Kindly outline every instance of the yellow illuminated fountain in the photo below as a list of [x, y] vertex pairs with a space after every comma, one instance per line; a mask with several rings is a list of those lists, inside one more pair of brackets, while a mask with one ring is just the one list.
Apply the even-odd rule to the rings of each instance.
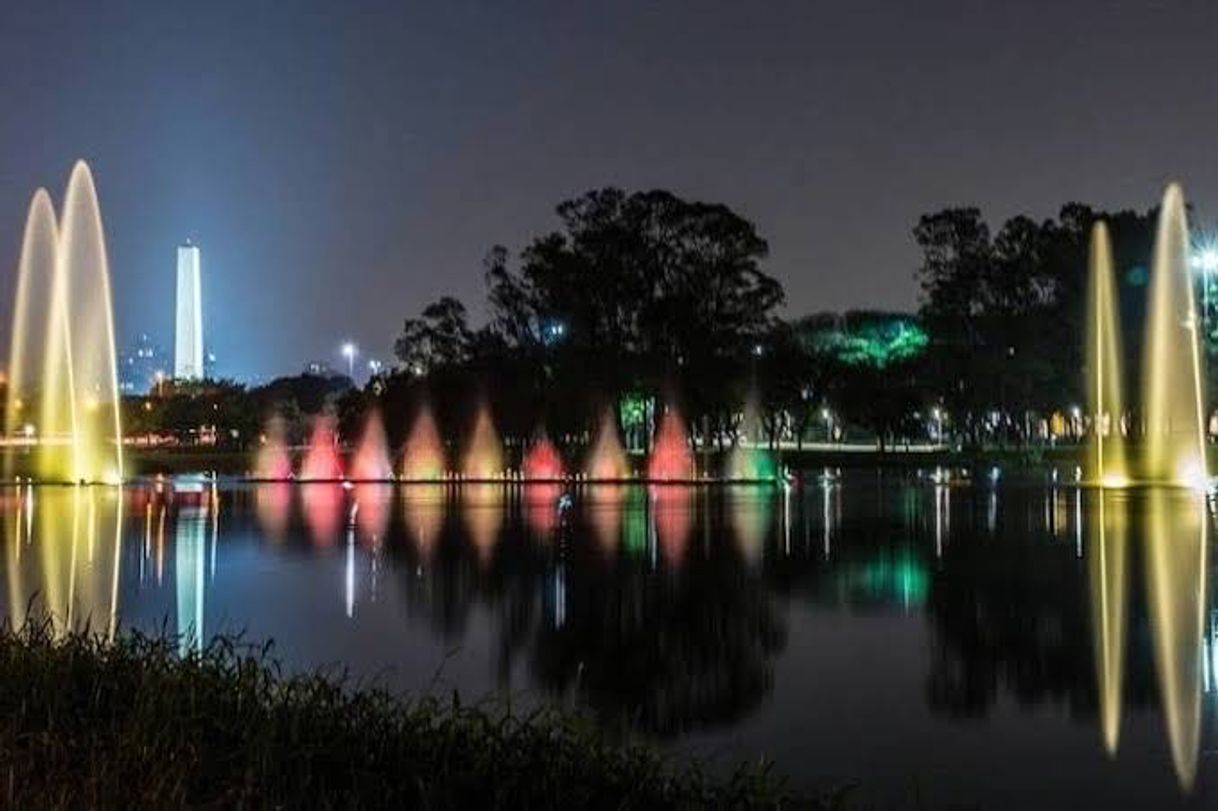
[[[48, 192], [39, 188], [31, 202], [23, 238], [14, 307], [5, 416], [8, 435], [25, 434], [35, 442], [34, 470], [41, 480], [60, 482], [119, 482], [123, 475], [122, 449], [113, 316], [107, 254], [98, 200], [91, 172], [82, 160], [71, 171], [60, 218], [56, 217]], [[6, 458], [7, 473], [12, 476], [15, 466], [11, 446]]]
[[1089, 412], [1093, 421], [1088, 459], [1090, 480], [1104, 486], [1122, 486], [1134, 478], [1146, 484], [1200, 488], [1208, 484], [1205, 452], [1202, 360], [1198, 337], [1198, 321], [1188, 264], [1188, 230], [1183, 193], [1178, 184], [1171, 184], [1165, 191], [1158, 222], [1150, 285], [1143, 368], [1142, 404], [1145, 416], [1144, 449], [1134, 465], [1127, 457], [1121, 429], [1123, 413], [1118, 307], [1110, 242], [1104, 224], [1097, 224], [1092, 234], [1087, 339]]
[[1110, 239], [1106, 225], [1099, 221], [1092, 229], [1089, 263], [1090, 279], [1087, 347], [1087, 359], [1092, 379], [1088, 387], [1089, 409], [1093, 422], [1090, 457], [1090, 479], [1106, 486], [1120, 486], [1128, 481], [1124, 441], [1120, 423], [1124, 412], [1123, 407], [1120, 340], [1117, 321], [1118, 304]]
[[1188, 262], [1188, 233], [1183, 194], [1178, 184], [1171, 184], [1165, 192], [1159, 220], [1152, 271], [1147, 328], [1144, 389], [1146, 428], [1145, 478], [1151, 482], [1203, 487], [1206, 479], [1201, 360], [1198, 338], [1198, 323]]

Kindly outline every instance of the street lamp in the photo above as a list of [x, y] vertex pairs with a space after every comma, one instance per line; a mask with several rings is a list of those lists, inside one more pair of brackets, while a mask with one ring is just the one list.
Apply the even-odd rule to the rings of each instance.
[[348, 341], [343, 344], [341, 348], [341, 352], [348, 364], [348, 376], [354, 379], [354, 361], [357, 354], [357, 346], [352, 342]]
[[1211, 277], [1218, 269], [1218, 246], [1207, 244], [1194, 251], [1190, 259], [1190, 264], [1194, 270], [1199, 271], [1201, 279], [1202, 295], [1202, 324], [1204, 337], [1208, 340], [1209, 332], [1209, 290]]

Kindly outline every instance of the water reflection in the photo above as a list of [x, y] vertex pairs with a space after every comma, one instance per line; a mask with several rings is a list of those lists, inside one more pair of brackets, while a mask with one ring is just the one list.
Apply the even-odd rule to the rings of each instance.
[[15, 623], [23, 622], [31, 615], [48, 620], [55, 635], [61, 634], [70, 628], [85, 627], [112, 638], [116, 630], [119, 591], [123, 508], [118, 492], [109, 488], [75, 487], [32, 488], [28, 486], [9, 491], [16, 515], [6, 546], [7, 582], [9, 614]]
[[1145, 539], [1148, 600], [1162, 708], [1171, 748], [1173, 764], [1182, 788], [1191, 789], [1195, 781], [1200, 744], [1202, 640], [1205, 628], [1208, 522], [1204, 495], [1192, 492], [1154, 489], [1148, 495]]
[[1113, 491], [1098, 491], [1096, 513], [1091, 523], [1087, 555], [1091, 590], [1092, 622], [1101, 728], [1105, 747], [1109, 755], [1115, 755], [1119, 742], [1125, 657], [1127, 586], [1128, 503], [1124, 493]]
[[[668, 737], [756, 732], [768, 722], [781, 730], [761, 743], [781, 753], [800, 723], [857, 702], [833, 743], [864, 761], [873, 755], [862, 729], [884, 728], [895, 710], [930, 751], [961, 727], [1002, 749], [1016, 721], [1057, 734], [1064, 719], [1083, 720], [1111, 780], [1126, 772], [1155, 776], [1204, 797], [1203, 694], [1215, 690], [1213, 630], [1207, 627], [1208, 521], [1204, 500], [1182, 491], [1120, 491], [938, 483], [873, 474], [833, 477], [791, 491], [769, 487], [684, 488], [629, 485], [574, 485], [570, 513], [558, 512], [559, 484], [261, 485], [255, 488], [12, 488], [0, 491], [5, 603], [14, 622], [25, 618], [28, 605], [51, 614], [57, 631], [86, 622], [110, 634], [117, 620], [178, 633], [182, 651], [196, 650], [222, 622], [257, 637], [293, 640], [282, 649], [308, 664], [349, 664], [356, 673], [376, 676], [392, 664], [407, 690], [427, 689], [439, 668], [443, 685], [477, 696], [500, 687], [578, 703], [609, 727]], [[877, 672], [884, 672], [883, 710], [869, 710]], [[986, 716], [985, 727], [957, 723]], [[784, 772], [807, 764], [779, 761]]]

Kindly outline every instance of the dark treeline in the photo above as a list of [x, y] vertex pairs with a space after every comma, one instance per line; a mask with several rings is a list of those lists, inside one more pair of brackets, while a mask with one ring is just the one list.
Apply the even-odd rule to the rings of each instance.
[[663, 408], [680, 408], [693, 438], [722, 449], [740, 440], [793, 443], [848, 438], [889, 443], [943, 438], [967, 446], [1040, 442], [1056, 421], [1059, 427], [1084, 400], [1083, 343], [1089, 233], [1096, 219], [1108, 221], [1118, 270], [1128, 379], [1138, 379], [1141, 327], [1156, 211], [1107, 213], [1072, 202], [1044, 222], [1017, 215], [993, 231], [977, 208], [952, 208], [921, 216], [912, 233], [922, 255], [915, 273], [922, 290], [918, 313], [859, 311], [783, 318], [784, 290], [763, 268], [769, 247], [753, 223], [724, 205], [687, 201], [663, 190], [631, 193], [607, 187], [558, 205], [559, 229], [535, 238], [516, 254], [496, 245], [485, 259], [485, 323], [475, 328], [466, 303], [444, 296], [407, 320], [395, 345], [398, 367], [375, 377], [362, 391], [347, 390], [345, 378], [291, 378], [248, 392], [232, 387], [175, 390], [174, 396], [129, 409], [132, 427], [180, 435], [197, 428], [208, 409], [240, 411], [238, 435], [219, 429], [230, 441], [245, 445], [271, 412], [280, 412], [301, 436], [311, 415], [328, 408], [338, 412], [344, 437], [355, 437], [369, 409], [379, 409], [396, 448], [422, 404], [430, 404], [446, 441], [459, 447], [480, 408], [489, 408], [508, 441], [525, 442], [542, 430], [561, 442], [581, 444], [607, 412], [614, 414], [626, 437], [647, 439]]

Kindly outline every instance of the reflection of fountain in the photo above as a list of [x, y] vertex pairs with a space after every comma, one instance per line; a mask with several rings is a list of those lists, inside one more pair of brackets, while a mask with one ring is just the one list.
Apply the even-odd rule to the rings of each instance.
[[329, 548], [337, 542], [343, 513], [344, 491], [341, 484], [330, 481], [321, 481], [303, 486], [301, 496], [305, 518], [311, 532], [314, 544], [319, 548]]
[[338, 452], [334, 416], [327, 414], [316, 416], [307, 453], [301, 469], [301, 479], [307, 481], [335, 481], [342, 478], [343, 474]]
[[374, 548], [380, 544], [384, 537], [388, 524], [393, 491], [392, 484], [378, 482], [363, 482], [355, 485], [353, 494], [356, 507], [355, 523], [361, 539]]
[[502, 444], [495, 429], [489, 410], [485, 407], [479, 410], [471, 438], [465, 452], [462, 468], [463, 475], [468, 479], [485, 480], [501, 478], [504, 470]]
[[409, 488], [403, 494], [403, 504], [405, 524], [422, 560], [429, 562], [438, 542], [446, 510], [445, 503], [445, 487], [436, 483]]
[[615, 419], [612, 410], [607, 410], [603, 416], [586, 465], [587, 478], [600, 481], [619, 481], [629, 477], [629, 469], [624, 450], [621, 443]]
[[563, 491], [562, 485], [543, 481], [526, 484], [522, 489], [522, 496], [525, 518], [531, 530], [543, 539], [549, 538], [559, 524], [559, 508], [558, 503]]
[[474, 483], [461, 489], [462, 507], [466, 526], [471, 540], [478, 553], [479, 560], [485, 564], [490, 558], [498, 538], [498, 534], [503, 521], [505, 492], [502, 485], [487, 483]]
[[654, 485], [650, 489], [651, 509], [660, 547], [668, 564], [676, 569], [683, 563], [692, 527], [691, 495], [692, 491], [689, 487]]
[[1090, 479], [1108, 486], [1118, 486], [1128, 480], [1121, 426], [1123, 411], [1120, 339], [1117, 324], [1118, 303], [1111, 244], [1106, 224], [1099, 222], [1094, 225], [1091, 238], [1087, 357], [1092, 380], [1088, 386], [1089, 412], [1093, 421], [1091, 436]]
[[1155, 488], [1148, 493], [1146, 556], [1149, 614], [1153, 632], [1160, 695], [1176, 774], [1183, 789], [1190, 790], [1195, 782], [1200, 741], [1202, 663], [1200, 659], [1205, 628], [1208, 527], [1208, 518], [1204, 496], [1199, 494], [1180, 495]]
[[423, 405], [415, 419], [403, 451], [402, 478], [407, 481], [434, 481], [443, 478], [445, 470], [444, 449], [435, 421], [430, 409], [427, 405]]
[[255, 459], [255, 478], [262, 480], [279, 481], [290, 479], [292, 475], [291, 459], [287, 448], [286, 429], [283, 419], [276, 414], [269, 419], [263, 434], [263, 438]]
[[[726, 505], [730, 512], [730, 520], [738, 548], [746, 561], [751, 565], [759, 564], [763, 556], [764, 545], [772, 522], [772, 490], [738, 485], [729, 489]], [[826, 499], [829, 494], [826, 488]]]
[[[118, 491], [102, 492], [82, 487], [38, 489], [26, 487], [17, 490], [17, 530], [9, 539], [7, 566], [9, 617], [16, 626], [28, 618], [27, 608], [44, 613], [56, 635], [87, 627], [112, 639], [115, 633], [121, 557], [122, 502]], [[23, 556], [23, 548], [37, 547], [37, 555]]]
[[693, 454], [687, 438], [684, 423], [675, 410], [670, 408], [665, 413], [658, 431], [648, 466], [648, 478], [653, 481], [689, 481], [695, 479]]
[[1097, 510], [1092, 525], [1088, 549], [1092, 613], [1093, 642], [1102, 730], [1106, 751], [1115, 756], [1119, 742], [1126, 632], [1127, 558], [1127, 503], [1119, 495], [1100, 491], [1097, 495]]
[[373, 408], [368, 414], [361, 438], [351, 465], [351, 479], [358, 481], [385, 481], [392, 478], [392, 467], [389, 456], [384, 428], [379, 412]]
[[[36, 465], [38, 475], [47, 480], [96, 482], [121, 480], [123, 471], [113, 318], [108, 264], [98, 201], [91, 173], [82, 160], [74, 165], [66, 191], [61, 222], [57, 222], [49, 195], [40, 188], [32, 198], [23, 239], [13, 317], [5, 417], [9, 435], [28, 425], [38, 438]], [[35, 394], [40, 404], [36, 421], [27, 405]], [[6, 462], [10, 474], [14, 464], [10, 453]]]

